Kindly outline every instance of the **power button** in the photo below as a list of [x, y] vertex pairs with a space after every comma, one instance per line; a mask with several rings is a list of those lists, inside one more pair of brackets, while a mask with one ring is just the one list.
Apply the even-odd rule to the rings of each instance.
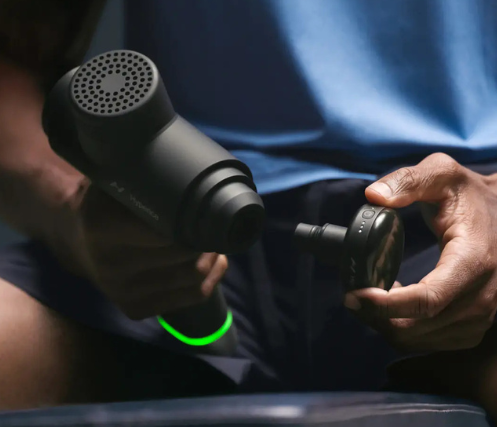
[[372, 210], [365, 210], [362, 215], [362, 216], [364, 219], [368, 219], [372, 218], [375, 214], [376, 213]]

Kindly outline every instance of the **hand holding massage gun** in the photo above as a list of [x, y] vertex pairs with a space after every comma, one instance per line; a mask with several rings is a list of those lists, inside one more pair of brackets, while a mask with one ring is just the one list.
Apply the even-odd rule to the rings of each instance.
[[[97, 186], [126, 207], [161, 234], [174, 237], [175, 241], [197, 252], [213, 252], [221, 254], [239, 253], [248, 249], [261, 235], [265, 213], [263, 203], [256, 191], [249, 168], [216, 143], [197, 130], [175, 112], [155, 64], [144, 55], [132, 51], [118, 50], [101, 54], [65, 74], [56, 84], [47, 98], [43, 112], [43, 127], [53, 150], [92, 181]], [[237, 337], [231, 314], [219, 286], [211, 296], [201, 304], [159, 316], [158, 321], [187, 350], [201, 353], [223, 355], [233, 353], [237, 343]]]
[[393, 209], [365, 204], [357, 211], [348, 228], [329, 224], [322, 226], [299, 224], [294, 233], [294, 242], [301, 251], [312, 253], [319, 260], [325, 264], [340, 267], [340, 277], [346, 292], [368, 287], [378, 287], [386, 290], [390, 290], [396, 279], [403, 258], [404, 242], [404, 229], [402, 221], [398, 213]]

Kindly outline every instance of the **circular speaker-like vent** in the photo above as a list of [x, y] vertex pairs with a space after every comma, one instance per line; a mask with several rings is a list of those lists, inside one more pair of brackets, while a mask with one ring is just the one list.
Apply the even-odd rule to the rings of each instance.
[[115, 51], [102, 54], [92, 59], [80, 67], [73, 78], [71, 88], [71, 95], [74, 101], [81, 109], [92, 114], [103, 115], [110, 115], [121, 114], [142, 103], [150, 95], [154, 81], [154, 70], [153, 63], [142, 55], [128, 51]]

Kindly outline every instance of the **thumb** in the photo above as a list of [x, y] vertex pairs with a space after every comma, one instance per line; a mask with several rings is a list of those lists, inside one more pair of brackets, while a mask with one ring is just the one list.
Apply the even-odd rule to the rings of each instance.
[[410, 167], [405, 167], [387, 175], [369, 186], [366, 190], [366, 197], [371, 203], [394, 208], [401, 208], [418, 201], [433, 203], [443, 201], [453, 193], [453, 189], [462, 183], [467, 175], [467, 170], [448, 155], [438, 153], [429, 156], [417, 165]]

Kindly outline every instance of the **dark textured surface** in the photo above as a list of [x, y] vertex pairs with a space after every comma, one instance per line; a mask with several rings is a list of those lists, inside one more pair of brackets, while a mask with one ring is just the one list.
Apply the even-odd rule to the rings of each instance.
[[490, 423], [482, 410], [464, 401], [453, 401], [438, 397], [387, 393], [335, 393], [333, 394], [307, 394], [238, 396], [206, 398], [80, 406], [20, 412], [0, 415], [0, 425], [12, 427], [29, 426], [46, 427], [133, 426], [148, 426], [152, 427], [173, 426], [245, 426], [284, 426], [397, 427], [490, 427]]

